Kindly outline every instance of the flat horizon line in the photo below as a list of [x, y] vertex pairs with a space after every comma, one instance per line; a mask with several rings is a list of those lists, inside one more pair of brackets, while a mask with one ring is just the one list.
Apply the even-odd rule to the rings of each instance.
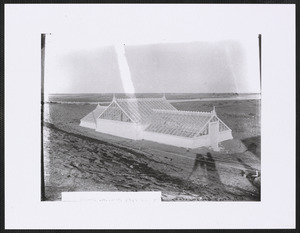
[[107, 93], [50, 93], [47, 95], [72, 95], [89, 94], [105, 94], [103, 95], [112, 94], [131, 94], [129, 95], [138, 94], [174, 94], [178, 95], [191, 94], [262, 94], [258, 92], [208, 92], [190, 93], [175, 93], [169, 92], [171, 93], [165, 92], [156, 92], [138, 93], [133, 93], [115, 92], [109, 92]]

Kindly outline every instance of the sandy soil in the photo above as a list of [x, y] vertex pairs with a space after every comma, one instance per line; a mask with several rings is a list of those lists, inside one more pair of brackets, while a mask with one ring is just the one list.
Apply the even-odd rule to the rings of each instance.
[[[260, 121], [259, 112], [260, 104], [258, 100], [233, 101], [173, 103], [178, 109], [187, 110], [196, 110], [200, 108], [204, 111], [211, 110], [212, 105], [217, 106], [217, 113], [226, 124], [233, 129], [234, 140], [230, 140], [222, 143], [220, 152], [213, 152], [206, 148], [202, 148], [195, 150], [189, 150], [146, 141], [134, 141], [103, 134], [79, 126], [79, 119], [96, 107], [92, 105], [56, 104], [45, 104], [44, 144], [46, 183], [46, 194], [47, 200], [60, 200], [62, 191], [162, 191], [162, 201], [204, 201], [208, 200], [213, 201], [260, 201]], [[259, 170], [259, 177], [254, 179], [250, 176]]]

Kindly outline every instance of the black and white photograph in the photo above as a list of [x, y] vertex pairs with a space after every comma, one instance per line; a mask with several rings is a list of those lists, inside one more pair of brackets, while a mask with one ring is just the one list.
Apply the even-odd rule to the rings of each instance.
[[[5, 187], [6, 205], [6, 224], [7, 228], [56, 229], [215, 229], [292, 227], [295, 223], [293, 212], [295, 205], [295, 99], [295, 25], [294, 4], [51, 4], [9, 5], [5, 8], [5, 28], [6, 124]], [[23, 222], [13, 219], [24, 215]]]
[[44, 79], [43, 140], [44, 172], [45, 188], [44, 199], [52, 201], [61, 200], [61, 193], [79, 191], [113, 191], [117, 192], [136, 191], [160, 191], [162, 201], [260, 201], [261, 170], [260, 161], [261, 132], [260, 127], [260, 59], [262, 35], [258, 34], [240, 39], [222, 39], [175, 43], [143, 44], [138, 45], [125, 43], [113, 45], [101, 46], [99, 38], [84, 37], [77, 45], [76, 39], [66, 44], [70, 39], [50, 34], [41, 34]]

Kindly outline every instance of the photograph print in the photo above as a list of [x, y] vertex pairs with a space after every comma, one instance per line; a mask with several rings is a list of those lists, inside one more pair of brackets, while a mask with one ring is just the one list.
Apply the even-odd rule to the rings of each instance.
[[258, 34], [221, 36], [217, 34], [209, 37], [198, 31], [193, 39], [165, 40], [158, 33], [153, 40], [134, 40], [119, 38], [109, 40], [109, 34], [103, 40], [103, 33], [110, 33], [98, 30], [92, 36], [87, 33], [41, 33], [42, 107], [41, 201], [61, 201], [63, 192], [161, 192], [161, 201], [177, 202], [184, 201], [260, 201], [261, 195], [261, 56], [264, 35]]

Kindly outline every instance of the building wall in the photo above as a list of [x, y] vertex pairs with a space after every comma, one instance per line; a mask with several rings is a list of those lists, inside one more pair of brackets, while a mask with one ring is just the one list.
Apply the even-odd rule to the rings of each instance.
[[230, 130], [225, 131], [219, 132], [218, 139], [219, 142], [225, 141], [226, 140], [233, 139], [232, 135], [232, 131]]
[[93, 129], [96, 129], [96, 124], [94, 122], [86, 121], [81, 120], [80, 122], [80, 126]]
[[103, 119], [97, 119], [97, 124], [96, 131], [108, 134], [130, 139], [137, 140], [139, 139], [139, 128], [136, 124], [127, 122], [116, 121]]
[[209, 147], [211, 145], [210, 140], [210, 136], [208, 135], [204, 135], [196, 138], [191, 139], [193, 140], [192, 147], [190, 148], [196, 148], [206, 146], [204, 147]]

